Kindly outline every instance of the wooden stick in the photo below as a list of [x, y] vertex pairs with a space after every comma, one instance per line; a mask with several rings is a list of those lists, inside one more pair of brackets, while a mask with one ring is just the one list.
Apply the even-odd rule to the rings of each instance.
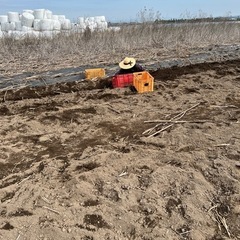
[[[181, 112], [169, 120], [167, 121], [169, 122], [173, 122], [173, 120], [178, 120], [182, 118], [187, 112], [200, 105], [202, 103], [198, 103], [193, 106], [187, 109], [182, 112]], [[143, 132], [143, 134], [149, 134], [155, 129], [161, 125], [163, 123], [159, 123], [161, 124], [158, 124], [155, 126]], [[153, 136], [155, 135], [155, 134], [154, 134], [151, 135], [148, 137]], [[158, 131], [156, 134], [157, 134], [158, 133], [160, 132]], [[172, 126], [171, 124], [170, 126]], [[164, 128], [163, 130], [165, 130]]]
[[183, 121], [179, 120], [152, 120], [148, 121], [144, 121], [144, 123], [205, 123], [211, 121], [209, 120], [199, 120], [191, 121], [187, 121], [181, 120]]
[[240, 108], [236, 106], [234, 105], [221, 105], [223, 106], [219, 105], [212, 105], [209, 107], [216, 108]]
[[218, 145], [214, 145], [214, 147], [219, 147], [230, 146], [230, 144], [216, 144]]
[[21, 236], [21, 235], [20, 233], [16, 239], [17, 240], [19, 240]]
[[149, 138], [158, 134], [164, 131], [174, 125], [175, 124], [171, 124], [169, 125], [154, 133], [148, 136], [148, 138]]
[[44, 208], [55, 213], [60, 215], [60, 213], [56, 210], [50, 208], [46, 206], [42, 206], [42, 208]]
[[200, 105], [202, 103], [198, 103], [193, 106], [178, 114], [174, 117], [171, 119], [169, 120], [178, 120], [184, 116], [187, 112]]

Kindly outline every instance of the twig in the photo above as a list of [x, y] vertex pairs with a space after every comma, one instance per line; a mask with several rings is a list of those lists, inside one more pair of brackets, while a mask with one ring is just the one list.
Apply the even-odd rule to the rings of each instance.
[[42, 208], [44, 208], [57, 214], [60, 215], [60, 214], [61, 213], [56, 210], [50, 208], [46, 206], [42, 206]]
[[44, 78], [42, 76], [40, 79], [45, 85], [46, 87], [47, 85], [47, 84]]
[[193, 106], [178, 114], [171, 119], [169, 120], [178, 120], [184, 116], [187, 112], [200, 105], [202, 103], [198, 103]]
[[198, 120], [192, 121], [176, 120], [150, 120], [148, 121], [144, 121], [144, 123], [205, 123], [211, 121], [209, 120]]
[[178, 234], [183, 235], [191, 232], [193, 230], [188, 230], [190, 231], [186, 231]]
[[124, 171], [118, 175], [120, 177], [128, 175], [128, 173]]
[[121, 112], [117, 110], [112, 108], [113, 107], [108, 107], [109, 109], [118, 114], [121, 114]]
[[[169, 120], [167, 120], [169, 124], [170, 123], [173, 122], [182, 118], [187, 112], [200, 105], [202, 103], [198, 103], [193, 106], [187, 109], [173, 117]], [[143, 132], [143, 134], [149, 134], [163, 123], [160, 123], [155, 126]], [[150, 138], [150, 136], [154, 136], [155, 135], [159, 133], [159, 131], [155, 134], [155, 133], [149, 136]], [[172, 126], [171, 124], [170, 126], [166, 127], [168, 128]], [[165, 130], [165, 129], [166, 128], [162, 129]], [[160, 131], [161, 133], [161, 130]]]
[[30, 178], [32, 175], [31, 173], [30, 175], [18, 183], [18, 185], [19, 185]]
[[227, 233], [229, 238], [231, 237], [231, 234], [230, 234], [228, 226], [226, 222], [226, 219], [219, 214], [218, 211], [215, 211], [217, 216], [217, 219], [218, 223], [222, 224], [225, 229]]
[[45, 202], [49, 204], [51, 204], [51, 202], [47, 199], [46, 198], [41, 196], [41, 199]]
[[213, 206], [208, 210], [208, 213], [212, 210], [218, 207], [220, 205], [218, 204], [217, 204]]
[[3, 92], [9, 90], [13, 90], [14, 89], [19, 90], [28, 86], [30, 85], [22, 84], [23, 85], [19, 84], [21, 85], [14, 85], [10, 86], [0, 89], [0, 92]]
[[6, 90], [3, 97], [3, 102], [7, 101], [6, 100], [7, 92], [9, 90]]
[[20, 233], [16, 239], [17, 240], [19, 240], [21, 236], [21, 235]]
[[218, 145], [214, 145], [214, 147], [219, 147], [230, 146], [230, 144], [216, 144]]
[[173, 126], [175, 124], [171, 124], [169, 125], [154, 133], [148, 136], [148, 138], [149, 138], [158, 134]]
[[222, 105], [224, 106], [218, 105], [212, 105], [209, 107], [211, 107], [215, 108], [213, 107], [218, 108], [239, 108], [237, 106], [233, 105]]
[[110, 110], [113, 110], [111, 111], [115, 112], [119, 114], [121, 114], [121, 112], [113, 108], [110, 104], [106, 104]]

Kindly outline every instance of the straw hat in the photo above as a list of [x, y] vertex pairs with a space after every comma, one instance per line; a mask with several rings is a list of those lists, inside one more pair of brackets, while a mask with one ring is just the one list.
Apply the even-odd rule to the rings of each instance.
[[123, 69], [129, 69], [133, 67], [136, 63], [136, 60], [133, 58], [126, 57], [124, 60], [119, 63], [120, 68]]

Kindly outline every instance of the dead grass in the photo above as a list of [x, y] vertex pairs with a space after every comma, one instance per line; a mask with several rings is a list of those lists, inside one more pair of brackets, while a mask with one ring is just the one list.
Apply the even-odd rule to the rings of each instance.
[[54, 68], [60, 67], [63, 65], [81, 65], [105, 63], [116, 63], [126, 55], [131, 55], [141, 60], [150, 59], [156, 57], [160, 58], [164, 57], [164, 53], [174, 52], [178, 57], [188, 53], [192, 49], [213, 45], [238, 44], [240, 37], [240, 23], [236, 22], [228, 22], [208, 23], [200, 22], [198, 23], [165, 24], [157, 23], [147, 23], [128, 25], [122, 26], [121, 30], [117, 32], [113, 31], [95, 32], [86, 31], [83, 33], [74, 32], [66, 34], [62, 33], [52, 38], [34, 38], [28, 37], [23, 39], [17, 40], [11, 37], [5, 37], [0, 40], [0, 55], [4, 56], [0, 63], [0, 73], [5, 74], [9, 74], [14, 71], [18, 72], [29, 71], [40, 71], [50, 66]]

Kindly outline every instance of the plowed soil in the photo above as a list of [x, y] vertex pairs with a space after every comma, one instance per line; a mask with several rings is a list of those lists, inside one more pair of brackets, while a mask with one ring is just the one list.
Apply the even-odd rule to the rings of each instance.
[[155, 82], [153, 92], [138, 94], [130, 88], [115, 89], [111, 88], [111, 79], [62, 83], [49, 86], [29, 87], [1, 92], [0, 115], [0, 202], [0, 239], [82, 240], [115, 239], [141, 239], [145, 240], [168, 239], [206, 240], [229, 239], [240, 239], [240, 76], [240, 60], [206, 63], [158, 70], [151, 72]]

